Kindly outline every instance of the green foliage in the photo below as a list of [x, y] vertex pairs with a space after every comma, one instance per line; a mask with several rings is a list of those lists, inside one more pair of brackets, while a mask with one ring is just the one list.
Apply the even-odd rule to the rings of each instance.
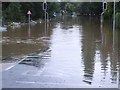
[[[105, 19], [112, 19], [113, 14], [113, 10], [114, 6], [113, 5], [114, 3], [113, 2], [109, 2], [107, 5], [107, 9], [104, 16]], [[116, 8], [116, 13], [119, 12], [120, 12], [120, 2], [116, 2], [115, 5], [116, 5], [115, 10]]]
[[53, 3], [49, 2], [48, 5], [47, 12], [49, 13], [49, 17], [52, 17], [54, 13], [54, 12], [59, 13], [60, 11], [60, 3], [56, 2], [51, 2]]
[[34, 19], [32, 20], [42, 18], [44, 17], [44, 13], [42, 12], [44, 12], [42, 7], [43, 3], [39, 2], [21, 2], [21, 7], [22, 5], [21, 9], [23, 14], [24, 14], [27, 20], [28, 17], [27, 12], [30, 10], [32, 12], [31, 19]]
[[66, 7], [67, 2], [64, 2], [60, 3], [60, 8], [61, 10], [65, 10], [65, 5]]
[[0, 3], [0, 20], [2, 17], [2, 8], [1, 10], [2, 6], [2, 3]]
[[[2, 11], [3, 17], [3, 21], [9, 22], [13, 22], [26, 21], [28, 20], [28, 17], [27, 13], [29, 9], [32, 13], [31, 18], [33, 20], [40, 19], [44, 18], [44, 14], [43, 5], [42, 7], [43, 3], [41, 2], [3, 2], [2, 5]], [[48, 7], [47, 9], [48, 15], [49, 13], [49, 18], [52, 18], [54, 12], [58, 13], [62, 11], [63, 10], [67, 12], [67, 14], [72, 14], [70, 13], [75, 12], [79, 14], [85, 14], [100, 15], [102, 11], [102, 3], [100, 2], [78, 2], [80, 3], [76, 2], [77, 3], [69, 2], [47, 2]], [[111, 19], [113, 14], [113, 3], [111, 2], [110, 1], [107, 5], [107, 10], [104, 15], [104, 18], [107, 19]], [[116, 13], [119, 12], [120, 12], [120, 2], [117, 2], [116, 5]], [[117, 18], [119, 18], [118, 15]]]
[[[5, 2], [1, 4], [3, 5], [2, 9], [3, 15], [3, 18], [4, 16], [3, 21], [8, 22], [13, 22], [26, 21], [28, 20], [28, 16], [27, 13], [29, 9], [32, 13], [31, 18], [32, 20], [36, 20], [42, 18], [40, 19], [44, 18], [43, 2], [20, 2], [22, 3], [16, 2]], [[47, 3], [48, 6], [47, 11], [49, 13], [49, 17], [51, 18], [54, 12], [60, 12], [60, 3], [54, 2], [50, 3]]]
[[120, 12], [120, 1], [116, 3], [116, 12]]
[[75, 11], [75, 4], [73, 3], [67, 3], [65, 7], [66, 10], [68, 14], [70, 14]]
[[104, 15], [104, 19], [112, 19], [113, 11], [113, 3], [109, 2], [107, 5], [107, 10], [106, 10]]
[[[113, 16], [113, 10], [114, 6], [113, 5], [114, 3], [113, 2], [109, 2], [107, 5], [107, 10], [104, 15], [104, 19], [114, 19], [112, 18]], [[116, 25], [119, 29], [120, 27], [120, 2], [116, 2], [115, 5], [116, 5], [115, 9], [116, 15], [115, 17], [116, 21], [115, 19], [116, 23]]]
[[120, 2], [117, 2], [116, 5], [116, 25], [119, 29], [120, 27]]
[[24, 17], [20, 8], [21, 8], [21, 7], [20, 3], [10, 3], [4, 12], [4, 16], [5, 14], [4, 18], [8, 21], [11, 22], [12, 21], [16, 22], [21, 21], [25, 18]]
[[119, 29], [120, 27], [120, 12], [116, 13], [116, 25]]
[[81, 2], [83, 3], [78, 3], [76, 6], [78, 7], [76, 9], [79, 14], [94, 14], [99, 15], [102, 11], [102, 6], [101, 8], [102, 5], [101, 4], [103, 3], [99, 2]]

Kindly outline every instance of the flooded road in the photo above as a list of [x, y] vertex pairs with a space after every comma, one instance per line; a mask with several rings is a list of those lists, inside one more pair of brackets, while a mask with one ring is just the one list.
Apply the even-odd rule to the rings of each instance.
[[97, 87], [102, 88], [118, 88], [119, 80], [119, 70], [120, 64], [119, 66], [118, 51], [118, 31], [116, 30], [113, 36], [112, 24], [104, 22], [102, 29], [100, 26], [100, 19], [97, 17], [86, 17], [72, 18], [64, 17], [57, 20], [53, 21], [47, 25], [47, 31], [44, 27], [44, 23], [39, 24], [32, 26], [30, 30], [28, 29], [28, 25], [22, 26], [21, 28], [11, 29], [9, 28], [8, 32], [3, 32], [3, 67], [3, 82], [3, 88], [15, 87], [37, 88], [47, 87], [50, 88], [60, 87], [65, 88], [93, 88]]

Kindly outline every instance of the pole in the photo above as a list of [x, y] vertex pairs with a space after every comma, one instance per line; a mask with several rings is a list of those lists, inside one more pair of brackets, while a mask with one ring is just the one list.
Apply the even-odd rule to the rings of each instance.
[[[90, 17], [92, 13], [91, 10], [90, 8], [90, 10]], [[90, 7], [91, 5], [91, 0], [90, 1]]]
[[113, 52], [115, 49], [115, 0], [114, 1], [114, 6], [113, 19]]
[[[114, 57], [116, 57], [115, 53], [116, 55], [115, 51], [116, 53], [116, 49], [118, 53], [118, 45], [117, 47], [118, 43], [118, 39], [116, 35], [119, 35], [115, 33], [117, 32], [114, 31], [116, 31], [115, 26], [116, 22], [115, 24], [116, 18], [115, 19], [116, 14], [115, 16], [116, 10], [116, 0], [114, 0], [114, 5], [113, 18], [113, 53]], [[120, 73], [119, 70], [120, 72], [120, 70], [118, 66], [117, 65], [118, 70], [117, 73], [118, 71], [117, 75], [118, 79], [117, 77], [118, 87], [119, 90], [120, 88], [120, 83], [119, 85], [120, 81], [119, 82], [120, 75], [119, 77]], [[118, 55], [117, 53], [117, 58], [114, 59], [117, 59], [118, 63], [119, 61]]]
[[28, 35], [30, 38], [30, 13], [28, 19], [29, 20], [28, 31]]
[[104, 35], [103, 30], [103, 16], [105, 11], [104, 8], [104, 4], [105, 0], [102, 0], [102, 7], [101, 20], [101, 25], [100, 26], [101, 30], [101, 34], [102, 44], [104, 44], [104, 36], [103, 33]]
[[30, 13], [28, 16], [29, 26], [30, 24]]
[[46, 13], [46, 8], [45, 10], [45, 36], [46, 34], [47, 28], [46, 30], [47, 25], [46, 24], [47, 24]]
[[45, 23], [46, 21], [46, 13], [47, 5], [46, 0], [44, 0], [43, 5], [44, 14], [45, 18]]
[[44, 0], [43, 5], [44, 14], [45, 18], [44, 17], [45, 23], [45, 33], [46, 35], [47, 27], [47, 4], [46, 0]]
[[104, 6], [104, 2], [106, 1], [103, 0], [102, 4], [102, 8], [101, 19], [101, 24], [103, 24], [103, 15], [105, 11]]
[[113, 19], [113, 30], [115, 30], [115, 0], [114, 1], [114, 8]]
[[45, 24], [46, 22], [46, 8], [45, 10]]
[[30, 15], [32, 14], [30, 10], [27, 12], [28, 16], [28, 35], [30, 38]]
[[102, 8], [103, 6], [102, 10], [104, 13], [104, 0], [103, 0], [103, 4], [102, 2], [103, 5]]
[[28, 24], [30, 21], [30, 15], [28, 15]]

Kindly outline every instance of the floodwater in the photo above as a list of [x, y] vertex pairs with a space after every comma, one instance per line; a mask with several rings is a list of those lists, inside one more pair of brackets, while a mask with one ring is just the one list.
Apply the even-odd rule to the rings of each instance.
[[82, 87], [86, 88], [88, 87], [113, 88], [118, 88], [119, 80], [119, 71], [120, 65], [118, 57], [118, 52], [119, 54], [118, 47], [118, 32], [116, 29], [113, 33], [112, 24], [108, 21], [104, 22], [101, 27], [100, 18], [96, 17], [85, 17], [73, 18], [67, 17], [63, 17], [52, 21], [47, 24], [47, 29], [44, 28], [44, 23], [33, 25], [28, 29], [28, 25], [21, 26], [20, 28], [14, 28], [16, 29], [8, 28], [8, 32], [3, 32], [3, 40], [2, 38], [3, 45], [2, 49], [3, 55], [3, 64], [8, 64], [20, 61], [23, 56], [30, 56], [20, 62], [12, 68], [10, 68], [3, 70], [3, 87], [29, 87], [29, 88], [33, 87], [37, 88], [38, 87], [66, 87], [70, 88], [77, 87], [81, 88]]

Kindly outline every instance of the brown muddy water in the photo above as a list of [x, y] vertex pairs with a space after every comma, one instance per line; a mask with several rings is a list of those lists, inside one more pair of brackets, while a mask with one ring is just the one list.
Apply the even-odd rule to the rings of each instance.
[[[108, 22], [104, 22], [102, 27], [101, 28], [100, 18], [96, 17], [85, 17], [73, 18], [63, 17], [52, 21], [47, 24], [47, 28], [45, 31], [44, 23], [33, 25], [31, 25], [30, 29], [28, 29], [28, 25], [24, 25], [19, 28], [11, 29], [13, 28], [8, 28], [8, 31], [4, 32], [3, 31], [2, 42], [3, 63], [7, 63], [19, 61], [19, 57], [35, 54], [39, 56], [42, 55], [38, 60], [31, 63], [24, 61], [19, 64], [22, 65], [31, 66], [37, 68], [41, 66], [40, 61], [41, 57], [46, 62], [42, 62], [42, 68], [45, 67], [42, 70], [41, 74], [36, 73], [37, 77], [42, 77], [42, 79], [35, 83], [38, 85], [42, 87], [107, 87], [105, 88], [113, 87], [117, 88], [119, 83], [119, 74], [120, 62], [118, 58], [119, 49], [118, 44], [118, 29], [113, 32], [112, 25], [112, 24]], [[13, 87], [24, 83], [24, 86], [26, 83], [29, 84], [29, 82], [34, 82], [34, 78], [32, 79], [26, 80], [26, 76], [22, 81], [19, 80], [16, 82], [20, 84], [14, 84]], [[36, 72], [33, 70], [34, 71], [30, 71], [29, 75], [33, 76], [32, 75]], [[4, 83], [9, 86], [9, 84], [7, 84], [8, 80]], [[28, 76], [28, 73], [24, 74]], [[43, 64], [46, 63], [48, 64]], [[39, 70], [41, 69], [40, 67]]]

